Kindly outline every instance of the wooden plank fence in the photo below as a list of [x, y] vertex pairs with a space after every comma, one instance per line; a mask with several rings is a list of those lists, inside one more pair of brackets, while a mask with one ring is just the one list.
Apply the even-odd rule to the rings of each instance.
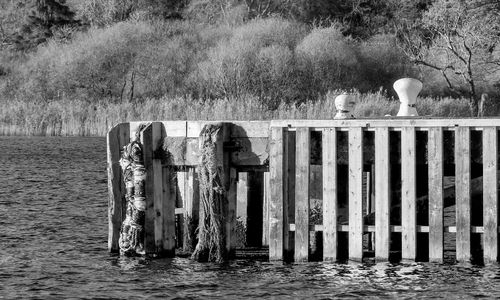
[[[224, 182], [227, 196], [226, 243], [228, 251], [233, 254], [236, 247], [236, 214], [244, 214], [246, 210], [236, 206], [251, 203], [245, 198], [238, 203], [239, 192], [249, 190], [237, 188], [238, 174], [248, 171], [264, 172], [262, 183], [262, 245], [269, 247], [269, 260], [293, 259], [296, 263], [311, 260], [311, 232], [322, 232], [321, 259], [327, 261], [338, 261], [343, 247], [349, 260], [360, 261], [370, 253], [365, 234], [374, 234], [374, 256], [377, 261], [388, 260], [394, 252], [399, 252], [403, 260], [425, 259], [434, 262], [443, 262], [445, 249], [444, 245], [446, 233], [454, 233], [457, 262], [469, 262], [473, 257], [473, 249], [479, 247], [485, 263], [496, 262], [498, 257], [498, 130], [500, 119], [461, 119], [390, 118], [384, 119], [328, 120], [283, 120], [264, 122], [227, 122], [220, 152], [227, 176]], [[198, 219], [199, 202], [194, 200], [198, 191], [194, 177], [198, 156], [197, 137], [206, 122], [179, 121], [175, 122], [150, 122], [141, 133], [147, 174], [146, 199], [147, 206], [145, 244], [147, 253], [157, 255], [174, 255], [176, 242], [176, 216]], [[119, 165], [120, 151], [137, 129], [140, 122], [118, 124], [108, 134], [109, 222], [109, 251], [117, 252], [120, 227], [125, 213], [123, 184]], [[321, 165], [321, 223], [311, 223], [312, 203], [311, 195], [316, 189], [311, 175], [316, 165]], [[168, 149], [170, 157], [167, 161], [159, 156], [160, 148], [167, 137], [179, 147]], [[176, 187], [180, 169], [184, 172], [181, 190], [183, 207], [176, 207]], [[445, 224], [445, 208], [455, 206], [455, 216], [450, 224]], [[366, 212], [366, 206], [371, 201], [375, 202], [370, 214]], [[367, 131], [373, 133], [373, 142], [366, 142]], [[475, 134], [480, 136], [479, 146], [472, 142]], [[422, 143], [418, 137], [423, 131], [426, 138]], [[480, 244], [472, 236], [481, 234]], [[453, 139], [445, 138], [450, 132]], [[426, 174], [422, 175], [422, 166]], [[419, 155], [425, 153], [424, 159]]]

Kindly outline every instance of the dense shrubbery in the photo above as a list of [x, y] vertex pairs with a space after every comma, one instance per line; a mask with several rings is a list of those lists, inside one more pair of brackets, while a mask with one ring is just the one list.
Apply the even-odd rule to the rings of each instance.
[[313, 100], [324, 97], [329, 90], [339, 89], [367, 91], [376, 90], [391, 83], [393, 79], [407, 74], [408, 67], [393, 45], [393, 36], [381, 36], [365, 42], [357, 42], [342, 35], [338, 25], [311, 28], [301, 23], [280, 18], [254, 19], [240, 26], [214, 25], [203, 25], [182, 21], [134, 21], [120, 22], [108, 27], [94, 28], [77, 35], [69, 43], [49, 42], [28, 56], [27, 60], [10, 75], [17, 84], [3, 86], [3, 94], [14, 93], [17, 98], [49, 101], [63, 98], [82, 99], [94, 101], [106, 98], [113, 101], [138, 100], [150, 97], [168, 97], [187, 96], [202, 99], [256, 97], [265, 105], [275, 109], [281, 102]]

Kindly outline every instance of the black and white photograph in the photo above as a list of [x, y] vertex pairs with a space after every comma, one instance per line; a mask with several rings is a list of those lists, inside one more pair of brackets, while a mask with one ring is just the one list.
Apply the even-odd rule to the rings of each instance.
[[499, 231], [500, 131], [500, 0], [0, 0], [0, 299], [500, 299]]

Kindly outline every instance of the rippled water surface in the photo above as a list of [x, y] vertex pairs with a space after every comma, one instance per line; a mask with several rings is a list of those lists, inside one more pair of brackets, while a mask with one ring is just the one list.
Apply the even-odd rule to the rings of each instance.
[[492, 267], [420, 264], [383, 264], [369, 265], [317, 263], [287, 265], [239, 260], [223, 265], [196, 263], [182, 258], [149, 260], [138, 258], [121, 258], [107, 254], [107, 194], [105, 138], [39, 138], [0, 137], [0, 298], [45, 299], [58, 298], [130, 298], [134, 299], [155, 298], [230, 298], [333, 298], [337, 297], [410, 298], [445, 298], [500, 297], [500, 267]]

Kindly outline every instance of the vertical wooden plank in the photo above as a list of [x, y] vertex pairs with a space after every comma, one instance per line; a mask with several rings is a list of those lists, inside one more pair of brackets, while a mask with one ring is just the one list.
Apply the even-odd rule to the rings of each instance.
[[[124, 123], [120, 124], [121, 129], [119, 133], [120, 149], [120, 157], [123, 151], [123, 147], [130, 143], [132, 137], [130, 134], [130, 123]], [[123, 177], [121, 177], [122, 185], [121, 184], [121, 189], [123, 194], [122, 209], [122, 221], [124, 220], [126, 216], [127, 202], [125, 199], [126, 190], [124, 180], [123, 182]]]
[[198, 223], [199, 207], [199, 192], [198, 188], [196, 175], [195, 168], [190, 168], [185, 172], [183, 173], [185, 177], [184, 182], [184, 201], [183, 205], [184, 209], [184, 236], [183, 247], [184, 251], [189, 252], [193, 251], [195, 245], [194, 243], [196, 238], [195, 234], [195, 230]]
[[226, 222], [226, 246], [228, 251], [229, 257], [234, 257], [237, 242], [236, 229], [236, 219], [237, 197], [237, 172], [235, 168], [231, 167], [229, 169], [229, 186], [227, 194], [227, 198], [228, 202], [227, 208], [228, 212]]
[[167, 255], [173, 255], [175, 252], [176, 241], [175, 236], [175, 218], [176, 196], [176, 180], [175, 178], [176, 174], [172, 166], [162, 167], [162, 190], [163, 194], [162, 198], [163, 232], [162, 242], [163, 244], [163, 252]]
[[337, 261], [337, 219], [338, 215], [337, 210], [337, 205], [338, 201], [337, 194], [337, 135], [335, 127], [322, 130], [322, 152], [323, 174], [323, 261]]
[[162, 204], [163, 200], [162, 175], [162, 165], [161, 156], [157, 156], [157, 147], [162, 146], [162, 130], [163, 124], [160, 122], [152, 122], [152, 140], [150, 146], [152, 150], [152, 169], [150, 173], [152, 176], [146, 179], [153, 182], [153, 191], [154, 213], [154, 228], [155, 252], [159, 254], [163, 254], [163, 225]]
[[269, 206], [270, 190], [271, 192], [270, 185], [270, 179], [269, 172], [264, 172], [263, 176], [264, 176], [263, 198], [263, 227], [262, 242], [262, 246], [269, 246], [268, 236], [269, 232]]
[[470, 188], [471, 172], [470, 149], [470, 127], [456, 127], [455, 136], [455, 175], [456, 179], [455, 183], [456, 191], [456, 258], [458, 262], [469, 262], [471, 257], [470, 246], [471, 236], [470, 209], [471, 192]]
[[223, 123], [221, 140], [217, 142], [217, 149], [218, 155], [222, 158], [224, 177], [223, 181], [225, 190], [226, 201], [225, 212], [226, 213], [225, 220], [226, 224], [225, 228], [226, 240], [226, 248], [229, 259], [233, 257], [235, 253], [236, 242], [236, 211], [237, 201], [236, 197], [237, 193], [237, 173], [235, 168], [231, 164], [231, 153], [224, 149], [224, 144], [230, 141], [231, 137], [232, 123]]
[[443, 218], [444, 201], [443, 186], [443, 131], [441, 127], [429, 128], [428, 135], [428, 175], [429, 207], [429, 261], [434, 262], [443, 262], [444, 241], [443, 230], [444, 223]]
[[177, 238], [176, 247], [180, 247], [184, 248], [186, 241], [185, 237], [186, 221], [186, 189], [185, 191], [186, 177], [187, 173], [183, 167], [182, 169], [175, 172], [176, 184], [176, 207], [180, 207], [184, 208], [184, 212], [183, 212], [182, 216], [178, 215], [177, 217], [182, 217], [177, 219], [177, 223], [176, 238]]
[[284, 248], [283, 246], [284, 230], [288, 231], [288, 228], [284, 228], [283, 218], [284, 214], [284, 203], [285, 199], [283, 181], [284, 183], [284, 161], [285, 157], [283, 152], [284, 148], [284, 142], [285, 128], [277, 127], [271, 127], [270, 148], [270, 162], [269, 166], [270, 188], [270, 197], [268, 205], [269, 209], [269, 261], [283, 260]]
[[485, 127], [483, 130], [483, 209], [483, 224], [484, 230], [483, 237], [484, 259], [485, 263], [493, 263], [497, 261], [498, 257], [498, 210], [497, 173], [498, 165], [497, 158], [498, 152], [497, 127]]
[[377, 261], [383, 261], [388, 260], [390, 247], [390, 208], [391, 204], [390, 177], [390, 159], [389, 130], [386, 126], [385, 128], [377, 128], [375, 132], [375, 257]]
[[407, 260], [414, 260], [416, 257], [416, 178], [416, 150], [415, 127], [403, 127], [401, 133], [401, 177], [402, 181], [401, 196], [401, 215], [402, 237], [402, 259]]
[[348, 137], [349, 143], [349, 156], [348, 160], [349, 168], [348, 182], [349, 198], [349, 259], [355, 261], [361, 261], [363, 256], [363, 245], [362, 241], [363, 231], [362, 187], [363, 167], [363, 135], [362, 128], [358, 127], [353, 127], [349, 129]]
[[296, 262], [301, 262], [308, 261], [309, 257], [309, 195], [310, 143], [310, 133], [309, 128], [297, 128], [296, 135], [296, 164], [295, 197], [295, 250], [294, 254]]
[[296, 170], [296, 132], [287, 132], [284, 141], [284, 170], [286, 170], [283, 175], [284, 177], [284, 192], [285, 196], [284, 207], [284, 225], [286, 230], [284, 232], [284, 246], [285, 260], [291, 261], [293, 258], [293, 254], [295, 247], [291, 244], [295, 242], [290, 237], [289, 225], [295, 222], [295, 202]]
[[142, 130], [141, 135], [141, 141], [146, 172], [145, 191], [146, 204], [144, 230], [144, 246], [146, 254], [156, 254], [155, 235], [156, 223], [154, 202], [155, 200], [155, 188], [154, 183], [155, 183], [153, 171], [154, 171], [153, 162], [153, 126], [151, 124]]
[[108, 182], [108, 250], [113, 253], [119, 253], [119, 246], [118, 242], [120, 233], [121, 226], [125, 213], [124, 206], [125, 208], [125, 190], [123, 181], [122, 172], [119, 162], [121, 155], [122, 147], [128, 143], [129, 139], [129, 130], [128, 123], [126, 123], [117, 125], [110, 130], [107, 135], [107, 160]]

